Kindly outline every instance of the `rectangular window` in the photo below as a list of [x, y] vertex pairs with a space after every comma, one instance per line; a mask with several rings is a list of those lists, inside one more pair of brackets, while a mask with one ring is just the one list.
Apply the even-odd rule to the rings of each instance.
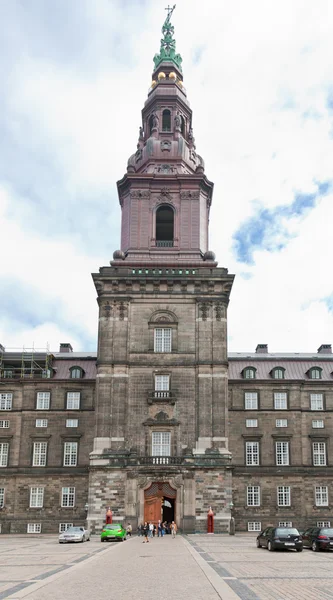
[[288, 426], [288, 422], [287, 419], [276, 419], [276, 427], [286, 427]]
[[170, 456], [170, 448], [171, 436], [170, 432], [152, 432], [152, 456]]
[[65, 442], [64, 447], [64, 466], [76, 466], [77, 464], [78, 447], [78, 443], [76, 442]]
[[258, 393], [256, 392], [245, 392], [245, 409], [248, 410], [257, 410], [258, 408]]
[[75, 503], [75, 487], [63, 487], [62, 490], [62, 497], [61, 506], [64, 507], [74, 507]]
[[248, 530], [249, 532], [252, 531], [260, 532], [261, 530], [261, 522], [248, 522]]
[[66, 427], [73, 428], [77, 428], [78, 426], [78, 419], [67, 419], [66, 422]]
[[67, 529], [73, 526], [73, 523], [60, 523], [59, 526], [59, 533], [61, 533], [67, 531]]
[[325, 466], [326, 464], [326, 443], [324, 442], [313, 442], [313, 465], [316, 466]]
[[170, 381], [169, 375], [156, 375], [155, 378], [155, 390], [158, 391], [168, 391], [169, 389], [169, 379]]
[[47, 450], [47, 442], [34, 442], [33, 447], [33, 457], [32, 466], [46, 466]]
[[12, 400], [13, 394], [11, 393], [1, 393], [0, 396], [0, 410], [11, 410], [12, 408]]
[[246, 427], [250, 428], [254, 428], [258, 427], [258, 420], [256, 419], [247, 419], [246, 422]]
[[3, 508], [4, 507], [5, 493], [5, 488], [0, 488], [0, 508]]
[[30, 490], [30, 507], [33, 508], [43, 508], [44, 488], [42, 487], [31, 487]]
[[282, 466], [289, 465], [289, 442], [283, 441], [279, 441], [277, 442], [276, 443], [276, 464]]
[[36, 419], [36, 427], [41, 428], [46, 428], [48, 425], [48, 420], [46, 419]]
[[316, 506], [328, 506], [328, 487], [326, 486], [316, 486], [315, 489], [315, 500]]
[[322, 420], [312, 420], [312, 428], [324, 428], [324, 421]]
[[315, 394], [310, 394], [310, 406], [311, 410], [317, 411], [318, 410], [322, 411], [324, 409], [323, 402], [323, 394], [321, 393], [313, 393]]
[[290, 486], [278, 486], [277, 489], [277, 500], [278, 506], [290, 506], [291, 502]]
[[76, 410], [80, 409], [80, 392], [67, 392], [67, 401], [66, 408], [69, 410]]
[[0, 443], [0, 467], [7, 467], [8, 463], [8, 459], [9, 445], [8, 443]]
[[278, 524], [279, 527], [285, 527], [292, 528], [292, 522], [290, 521], [280, 521]]
[[154, 352], [171, 352], [171, 328], [154, 328]]
[[38, 392], [37, 394], [37, 398], [36, 409], [39, 410], [49, 410], [50, 406], [50, 392]]
[[277, 410], [286, 410], [287, 408], [287, 393], [285, 392], [281, 392], [277, 393], [274, 393], [274, 409]]
[[9, 428], [10, 424], [9, 420], [0, 420], [0, 428]]
[[258, 486], [248, 486], [247, 489], [247, 506], [260, 506], [260, 487]]
[[330, 528], [331, 526], [331, 522], [329, 521], [318, 521], [317, 523], [317, 527], [322, 528]]
[[259, 442], [255, 441], [253, 442], [246, 442], [246, 465], [259, 465]]
[[28, 523], [27, 526], [27, 533], [41, 533], [41, 523]]

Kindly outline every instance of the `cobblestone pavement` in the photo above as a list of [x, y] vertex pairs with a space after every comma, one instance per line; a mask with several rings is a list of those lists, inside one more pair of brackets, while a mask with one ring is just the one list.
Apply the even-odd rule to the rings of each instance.
[[169, 535], [162, 539], [154, 539], [148, 544], [142, 544], [142, 539], [136, 537], [124, 543], [101, 544], [97, 536], [86, 544], [58, 545], [56, 536], [0, 536], [0, 599], [61, 600], [65, 597], [99, 600], [108, 598], [158, 600], [170, 599], [213, 600], [333, 600], [333, 553], [314, 553], [308, 550], [298, 553], [290, 551], [272, 553], [255, 547], [255, 536], [245, 534], [233, 536], [208, 535], [178, 536], [174, 541]]

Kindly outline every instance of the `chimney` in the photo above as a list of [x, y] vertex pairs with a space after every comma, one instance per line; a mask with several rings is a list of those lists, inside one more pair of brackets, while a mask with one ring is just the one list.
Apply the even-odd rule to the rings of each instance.
[[332, 354], [332, 348], [331, 344], [323, 344], [318, 348], [317, 353], [320, 354]]
[[258, 344], [256, 348], [256, 353], [262, 353], [267, 354], [268, 352], [268, 345], [266, 344]]
[[60, 348], [59, 352], [62, 353], [69, 353], [73, 352], [73, 349], [70, 343], [60, 343]]

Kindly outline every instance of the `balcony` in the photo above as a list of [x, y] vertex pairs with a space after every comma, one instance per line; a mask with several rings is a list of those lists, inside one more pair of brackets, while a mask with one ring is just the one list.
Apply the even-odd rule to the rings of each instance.
[[156, 240], [156, 247], [173, 247], [173, 240]]
[[146, 457], [138, 457], [138, 464], [143, 465], [147, 465], [152, 466], [150, 465], [162, 466], [160, 465], [166, 466], [181, 465], [184, 461], [184, 457], [174, 456], [150, 456]]
[[148, 404], [159, 403], [159, 402], [164, 403], [170, 403], [168, 404], [174, 405], [176, 401], [176, 392], [174, 389], [173, 391], [169, 390], [152, 390], [148, 392]]

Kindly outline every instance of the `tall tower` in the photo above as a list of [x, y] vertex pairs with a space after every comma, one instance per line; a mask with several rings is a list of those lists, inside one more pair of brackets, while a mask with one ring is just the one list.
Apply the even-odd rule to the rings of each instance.
[[214, 184], [206, 178], [203, 158], [197, 153], [192, 124], [192, 114], [184, 86], [180, 55], [176, 53], [173, 26], [171, 22], [172, 8], [163, 25], [160, 53], [155, 55], [152, 81], [144, 107], [136, 152], [129, 158], [127, 172], [117, 185], [122, 214], [121, 249], [114, 252], [113, 261], [93, 276], [98, 295], [99, 319], [96, 402], [96, 428], [93, 453], [91, 452], [88, 519], [92, 529], [102, 524], [105, 507], [109, 505], [118, 519], [129, 521], [135, 526], [142, 521], [175, 520], [184, 531], [205, 531], [209, 506], [215, 511], [217, 531], [226, 531], [230, 517], [231, 485], [230, 453], [228, 449], [227, 384], [227, 309], [233, 278], [224, 267], [219, 269], [208, 244], [208, 225]]

